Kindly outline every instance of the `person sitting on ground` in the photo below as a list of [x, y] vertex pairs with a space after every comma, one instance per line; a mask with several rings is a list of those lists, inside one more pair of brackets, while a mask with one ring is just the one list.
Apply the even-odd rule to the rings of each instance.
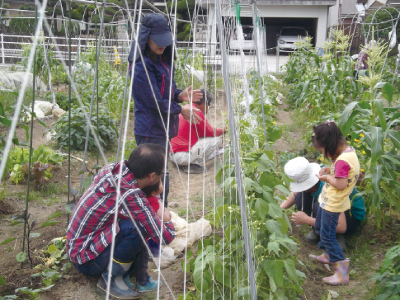
[[[201, 119], [197, 125], [193, 123], [189, 124], [184, 117], [180, 115], [178, 135], [171, 140], [171, 160], [180, 166], [184, 166], [184, 171], [187, 172], [190, 167], [190, 173], [202, 173], [204, 170], [201, 164], [203, 164], [203, 160], [209, 160], [217, 155], [222, 153], [218, 147], [221, 141], [219, 137], [226, 132], [226, 128], [221, 128], [217, 129], [212, 127], [207, 121], [205, 116], [213, 101], [213, 97], [211, 93], [202, 89], [201, 92], [203, 96], [198, 103], [191, 104], [193, 108], [198, 108], [201, 112], [192, 112], [198, 115]], [[189, 104], [185, 106], [191, 106]]]
[[[77, 270], [85, 275], [94, 276], [100, 276], [97, 285], [97, 289], [101, 294], [106, 294], [110, 270], [111, 274], [109, 291], [112, 299], [138, 299], [139, 295], [129, 277], [131, 275], [136, 277], [139, 292], [144, 292], [156, 289], [162, 283], [152, 279], [147, 272], [147, 262], [145, 258], [148, 254], [144, 240], [145, 236], [150, 236], [153, 241], [160, 243], [161, 237], [163, 244], [170, 244], [175, 239], [175, 229], [171, 221], [171, 216], [168, 210], [164, 211], [164, 225], [151, 208], [149, 202], [141, 189], [159, 182], [164, 173], [165, 153], [165, 148], [160, 145], [149, 143], [138, 146], [130, 155], [129, 160], [108, 165], [101, 169], [95, 177], [93, 182], [81, 197], [72, 215], [67, 231], [67, 240], [66, 244], [68, 256]], [[113, 226], [117, 198], [119, 205], [117, 212], [118, 221], [115, 230]], [[112, 249], [114, 249], [114, 256], [110, 258]], [[118, 194], [118, 185], [120, 189]]]
[[[152, 209], [156, 212], [157, 216], [161, 219], [163, 218], [163, 213], [166, 209], [163, 205], [159, 195], [163, 192], [163, 186], [162, 181], [160, 181], [156, 183], [156, 184], [142, 188], [142, 190], [145, 194], [146, 195]], [[160, 246], [159, 243], [154, 242], [149, 236], [146, 240], [151, 253], [154, 257], [158, 257], [159, 255]]]
[[[310, 163], [305, 157], [297, 157], [287, 162], [284, 168], [286, 175], [293, 180], [290, 184], [290, 188], [292, 195], [288, 196], [285, 201], [281, 204], [281, 209], [287, 209], [295, 204], [297, 211], [292, 213], [291, 220], [297, 224], [306, 224], [318, 228], [313, 228], [311, 232], [304, 237], [309, 242], [319, 242], [319, 234], [316, 233], [320, 226], [315, 224], [317, 212], [319, 207], [318, 198], [321, 192], [325, 182], [319, 180], [315, 175], [319, 173], [322, 167], [316, 163]], [[343, 234], [350, 234], [354, 233], [366, 216], [365, 205], [362, 196], [355, 196], [359, 192], [355, 187], [350, 195], [351, 205], [350, 209], [340, 214], [336, 231], [339, 244], [344, 251], [346, 247]]]

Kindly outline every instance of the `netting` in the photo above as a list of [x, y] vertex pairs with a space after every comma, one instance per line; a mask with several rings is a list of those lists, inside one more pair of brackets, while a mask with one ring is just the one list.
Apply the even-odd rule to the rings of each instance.
[[[171, 279], [162, 270], [163, 259], [161, 247], [157, 258], [147, 249], [156, 268], [157, 280], [163, 282], [164, 294], [171, 299], [292, 299], [302, 292], [301, 283], [305, 275], [298, 268], [299, 263], [294, 256], [297, 246], [288, 234], [290, 223], [278, 204], [288, 192], [288, 178], [278, 174], [279, 166], [270, 147], [281, 135], [274, 119], [276, 93], [271, 89], [278, 82], [269, 72], [279, 73], [280, 63], [267, 55], [266, 29], [261, 12], [257, 8], [257, 3], [235, 3], [215, 1], [215, 5], [196, 2], [192, 5], [187, 4], [187, 20], [182, 20], [178, 11], [185, 1], [172, 1], [165, 4], [165, 14], [175, 38], [179, 36], [178, 28], [184, 29], [189, 38], [172, 45], [177, 58], [169, 62], [175, 71], [175, 81], [182, 90], [189, 86], [207, 89], [216, 100], [215, 106], [206, 111], [206, 117], [213, 127], [228, 127], [227, 133], [222, 136], [222, 151], [208, 161], [204, 154], [201, 166], [206, 170], [196, 183], [200, 187], [200, 209], [193, 198], [190, 163], [185, 174], [175, 161], [165, 160], [164, 170], [174, 169], [176, 176], [169, 188], [178, 190], [185, 202], [184, 218], [187, 223], [202, 218], [211, 221], [212, 233], [205, 237], [206, 225], [201, 225], [196, 252], [184, 246], [182, 286], [178, 288], [170, 286]], [[130, 68], [128, 58], [133, 41], [137, 41], [142, 18], [150, 11], [162, 12], [153, 4], [141, 1], [117, 3], [104, 2], [76, 1], [66, 4], [60, 1], [55, 4], [52, 16], [46, 16], [47, 1], [36, 1], [36, 12], [24, 12], [24, 16], [7, 16], [12, 10], [2, 10], [1, 25], [1, 55], [3, 64], [19, 63], [25, 72], [19, 88], [15, 106], [6, 113], [4, 103], [2, 109], [2, 123], [9, 127], [7, 138], [2, 140], [3, 144], [0, 174], [2, 179], [9, 170], [8, 157], [13, 145], [23, 144], [15, 140], [15, 130], [21, 122], [21, 112], [30, 114], [30, 157], [28, 161], [25, 224], [22, 252], [25, 252], [25, 238], [29, 208], [28, 201], [33, 169], [33, 141], [35, 97], [47, 97], [53, 111], [60, 107], [67, 111], [57, 129], [51, 132], [51, 137], [63, 151], [68, 151], [68, 202], [82, 195], [89, 186], [98, 170], [111, 163], [124, 161], [136, 145], [132, 133], [132, 93], [135, 68]], [[328, 42], [337, 42], [337, 32], [341, 30], [351, 39], [343, 43], [343, 50], [356, 55], [372, 41], [383, 41], [394, 53], [397, 46], [399, 13], [395, 8], [381, 7], [364, 21], [364, 12], [338, 21], [329, 32]], [[112, 232], [116, 233], [119, 221], [117, 212], [123, 209], [140, 233], [140, 226], [121, 195], [121, 179], [111, 183], [117, 187]], [[166, 136], [165, 157], [169, 158], [171, 115], [169, 109], [163, 126]], [[398, 76], [399, 59], [392, 59], [389, 52], [383, 65], [392, 67], [392, 85]], [[73, 148], [83, 152], [78, 174], [72, 174], [71, 161], [74, 157]], [[251, 12], [252, 25], [241, 25], [241, 9]], [[134, 43], [133, 56], [145, 61], [137, 43]], [[108, 300], [112, 275], [109, 268], [106, 295]], [[88, 166], [88, 155], [96, 157], [96, 164]], [[115, 233], [112, 237], [110, 264], [114, 253]], [[188, 242], [191, 232], [186, 229], [182, 239]], [[68, 91], [68, 98], [58, 93], [58, 88]], [[190, 127], [189, 137], [201, 134]], [[82, 13], [81, 19], [71, 18], [71, 13]], [[72, 3], [80, 3], [80, 9], [71, 10]], [[331, 52], [328, 45], [320, 55], [327, 55]], [[157, 299], [162, 299], [160, 286], [157, 287]], [[147, 81], [151, 81], [148, 69], [144, 68]], [[157, 107], [157, 112], [163, 120], [162, 108]], [[49, 89], [38, 88], [42, 81]], [[193, 109], [191, 105], [190, 119], [193, 123]], [[167, 185], [167, 176], [163, 177], [163, 186]], [[161, 242], [163, 228], [158, 228]], [[173, 90], [172, 81], [166, 89]], [[174, 100], [169, 92], [169, 104]], [[389, 16], [382, 21], [380, 14]], [[156, 91], [149, 91], [156, 99]], [[146, 242], [146, 236], [141, 234], [141, 239]], [[193, 156], [189, 150], [188, 161]], [[118, 178], [123, 178], [121, 169]]]

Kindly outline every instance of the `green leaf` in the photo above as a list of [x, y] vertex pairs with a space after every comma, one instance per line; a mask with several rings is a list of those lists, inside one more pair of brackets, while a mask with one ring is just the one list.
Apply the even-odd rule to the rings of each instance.
[[8, 119], [2, 116], [0, 116], [0, 123], [2, 123], [8, 127], [11, 127], [11, 122], [12, 124], [11, 120]]
[[297, 282], [298, 277], [297, 279], [295, 264], [294, 260], [289, 259], [285, 259], [284, 262], [285, 268], [289, 276], [292, 280]]
[[2, 276], [0, 276], [0, 285], [7, 285], [7, 282], [6, 282], [4, 277]]
[[387, 135], [391, 140], [394, 145], [397, 149], [400, 149], [400, 132], [397, 132], [393, 130], [389, 130], [387, 134]]
[[47, 219], [48, 220], [50, 220], [59, 216], [63, 214], [62, 212], [54, 212], [54, 213], [50, 215]]
[[393, 157], [388, 155], [382, 155], [381, 157], [391, 161], [392, 162], [400, 166], [400, 161]]
[[52, 226], [57, 224], [61, 222], [59, 221], [45, 221], [45, 222], [41, 224], [42, 229], [43, 227]]
[[270, 255], [273, 250], [276, 254], [277, 255], [279, 255], [279, 243], [275, 242], [269, 242], [268, 245], [268, 250]]
[[381, 195], [379, 183], [381, 181], [382, 177], [382, 166], [381, 164], [377, 164], [373, 169], [372, 176], [372, 183], [373, 197], [372, 201], [374, 206], [379, 208], [380, 206], [381, 199]]
[[267, 186], [271, 188], [273, 188], [277, 185], [281, 183], [281, 182], [273, 173], [265, 172], [261, 175], [259, 183], [262, 186]]
[[378, 99], [374, 101], [375, 105], [375, 108], [377, 113], [379, 117], [380, 126], [382, 127], [383, 131], [386, 131], [386, 125], [387, 127], [386, 120], [386, 119], [383, 107], [383, 101], [380, 99]]
[[371, 163], [372, 165], [376, 163], [382, 153], [384, 136], [383, 131], [381, 127], [371, 127], [371, 136], [372, 140], [371, 155]]
[[270, 203], [269, 206], [268, 214], [273, 218], [282, 218], [283, 211], [282, 210], [280, 206], [274, 203]]
[[24, 262], [26, 259], [26, 254], [25, 252], [21, 252], [17, 254], [16, 257], [17, 262]]
[[281, 226], [279, 222], [275, 220], [267, 220], [265, 224], [266, 224], [267, 229], [271, 232], [271, 234], [275, 233], [278, 236], [282, 236], [282, 230]]
[[390, 107], [391, 104], [393, 99], [393, 87], [390, 83], [386, 83], [383, 87], [384, 88], [385, 94], [383, 95], [388, 102]]
[[15, 238], [13, 237], [9, 237], [11, 238], [8, 238], [1, 243], [0, 244], [0, 245], [4, 245], [9, 243], [15, 240]]
[[281, 260], [267, 260], [263, 262], [263, 267], [268, 277], [273, 278], [274, 284], [275, 282], [277, 286], [282, 287], [283, 285], [283, 261]]
[[255, 204], [255, 209], [260, 218], [263, 220], [265, 219], [268, 213], [269, 209], [269, 204], [265, 201], [263, 199], [257, 198]]
[[25, 130], [26, 139], [28, 142], [29, 138], [29, 126], [28, 126], [24, 124], [20, 124], [23, 129]]
[[275, 188], [282, 192], [285, 196], [292, 194], [290, 192], [285, 186], [281, 185], [277, 185], [276, 187], [275, 185]]
[[89, 176], [85, 178], [82, 185], [85, 191], [86, 190], [87, 190], [91, 184], [92, 182], [92, 176]]
[[379, 82], [375, 85], [374, 89], [376, 89], [381, 88], [385, 86], [385, 84], [388, 84], [385, 82]]
[[356, 114], [355, 112], [352, 112], [355, 107], [357, 106], [358, 102], [359, 101], [354, 101], [350, 103], [349, 103], [344, 110], [339, 121], [338, 127], [339, 127], [344, 137], [345, 136], [346, 137], [349, 132], [352, 125], [353, 119]]

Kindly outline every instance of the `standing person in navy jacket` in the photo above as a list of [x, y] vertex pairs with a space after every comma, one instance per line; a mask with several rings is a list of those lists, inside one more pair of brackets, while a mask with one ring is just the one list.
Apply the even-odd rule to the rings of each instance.
[[[129, 58], [131, 70], [132, 72], [134, 67], [133, 87], [134, 109], [135, 117], [134, 132], [137, 145], [148, 143], [155, 143], [168, 148], [166, 153], [169, 153], [169, 140], [178, 134], [179, 122], [179, 113], [189, 122], [196, 124], [199, 122], [197, 114], [191, 114], [191, 108], [194, 113], [200, 109], [189, 106], [180, 106], [179, 103], [186, 102], [190, 102], [190, 98], [195, 103], [202, 99], [202, 93], [198, 90], [194, 90], [190, 87], [183, 91], [177, 88], [174, 79], [174, 71], [171, 65], [175, 57], [173, 47], [173, 39], [171, 31], [167, 21], [162, 14], [153, 13], [143, 17], [139, 32], [137, 55], [134, 57], [136, 43], [133, 43]], [[169, 179], [167, 172], [166, 176], [164, 190], [165, 194], [165, 208], [167, 205], [167, 198], [169, 191]]]

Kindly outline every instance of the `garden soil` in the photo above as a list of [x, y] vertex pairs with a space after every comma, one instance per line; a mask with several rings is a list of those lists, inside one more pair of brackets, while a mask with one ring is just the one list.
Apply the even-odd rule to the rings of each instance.
[[[305, 265], [298, 268], [306, 274], [307, 278], [303, 286], [304, 292], [302, 299], [317, 300], [327, 296], [328, 289], [337, 291], [342, 299], [368, 299], [369, 285], [368, 280], [381, 263], [385, 252], [382, 246], [396, 240], [398, 227], [394, 226], [391, 234], [380, 235], [374, 230], [373, 225], [366, 224], [355, 237], [348, 238], [349, 254], [352, 260], [351, 265], [352, 274], [350, 284], [344, 287], [329, 287], [322, 284], [320, 279], [331, 274], [322, 266], [308, 259], [308, 253], [320, 253], [316, 244], [308, 244], [303, 237], [309, 230], [309, 226], [298, 227], [294, 225], [291, 233], [298, 242], [298, 259]], [[6, 199], [0, 203], [0, 242], [9, 237], [17, 237], [16, 241], [0, 246], [0, 276], [4, 276], [8, 284], [0, 287], [0, 295], [13, 294], [15, 288], [26, 286], [33, 287], [39, 287], [39, 280], [30, 276], [38, 271], [30, 268], [29, 263], [25, 263], [23, 268], [16, 262], [15, 257], [21, 248], [23, 225], [9, 226], [12, 215], [22, 214], [25, 209], [25, 201], [26, 185], [13, 185], [8, 182]], [[41, 263], [40, 254], [53, 238], [64, 236], [68, 221], [64, 206], [67, 200], [67, 161], [64, 161], [62, 168], [56, 172], [53, 181], [54, 193], [48, 194], [32, 191], [29, 205], [30, 221], [36, 220], [37, 224], [41, 224], [53, 213], [59, 211], [64, 213], [53, 220], [61, 221], [57, 225], [43, 228], [39, 227], [32, 231], [41, 233], [40, 237], [31, 239], [32, 259], [34, 265]], [[186, 199], [190, 198], [194, 216], [195, 220], [202, 216], [202, 196], [209, 197], [214, 194], [215, 180], [214, 162], [209, 162], [207, 166], [208, 172], [204, 174], [193, 174], [189, 176], [170, 163], [170, 191], [169, 204], [175, 203], [171, 209], [181, 215], [186, 215]], [[96, 279], [84, 276], [72, 268], [52, 289], [42, 294], [41, 299], [48, 300], [73, 300], [77, 299], [94, 300], [105, 299], [95, 291]], [[181, 267], [182, 255], [176, 262], [162, 271], [168, 283], [169, 288], [164, 284], [160, 291], [160, 299], [174, 299], [171, 295], [169, 287], [175, 296], [183, 292], [184, 274]], [[218, 128], [224, 126], [226, 121], [226, 108], [224, 96], [221, 92], [216, 102], [217, 110], [212, 110], [208, 120], [216, 119]], [[35, 122], [33, 138], [34, 147], [48, 143], [43, 134], [46, 129]], [[81, 167], [81, 162], [71, 159], [71, 182], [74, 187], [80, 186], [78, 173]], [[278, 125], [288, 124], [292, 122], [290, 114], [281, 106], [276, 117]], [[289, 142], [283, 137], [274, 148], [277, 152], [288, 151]], [[141, 295], [141, 299], [156, 299], [156, 292]], [[289, 136], [296, 139], [301, 146], [301, 134], [294, 132]], [[149, 269], [151, 276], [156, 277], [154, 263], [151, 263]], [[17, 136], [22, 139], [25, 135], [24, 130], [17, 128]], [[89, 165], [95, 165], [96, 157], [88, 156]], [[45, 120], [49, 128], [54, 120]], [[76, 152], [73, 156], [82, 157], [82, 152]], [[188, 280], [187, 287], [192, 288], [192, 283]], [[105, 153], [110, 157], [116, 154], [110, 153]], [[374, 244], [369, 243], [374, 240]]]

